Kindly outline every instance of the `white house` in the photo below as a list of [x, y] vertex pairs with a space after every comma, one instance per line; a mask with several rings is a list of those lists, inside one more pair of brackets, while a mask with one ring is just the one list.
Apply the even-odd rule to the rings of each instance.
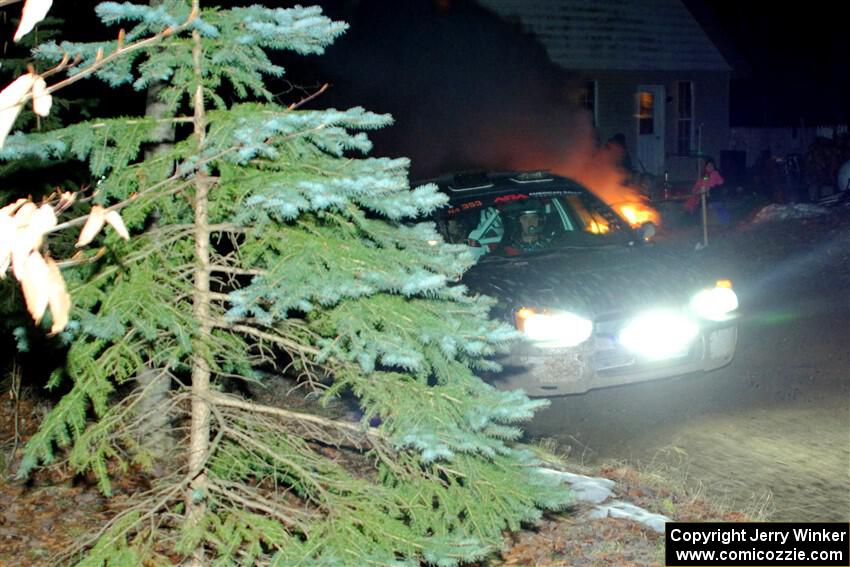
[[624, 134], [635, 166], [655, 174], [668, 171], [672, 180], [692, 180], [699, 168], [699, 155], [708, 155], [718, 160], [720, 151], [728, 148], [729, 136], [730, 65], [681, 0], [478, 0], [479, 4], [505, 19], [519, 23], [524, 30], [536, 36], [547, 51], [551, 60], [575, 78], [565, 88], [565, 95], [582, 104], [592, 113], [600, 138], [603, 142], [618, 132]]

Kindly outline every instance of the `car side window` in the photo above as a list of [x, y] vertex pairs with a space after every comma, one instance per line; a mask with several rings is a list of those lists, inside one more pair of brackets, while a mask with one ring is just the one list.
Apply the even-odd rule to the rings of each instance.
[[558, 216], [562, 223], [564, 231], [569, 232], [577, 230], [574, 222], [569, 213], [558, 199], [554, 199], [552, 203], [557, 212]]
[[477, 256], [483, 256], [500, 243], [504, 235], [504, 228], [503, 221], [497, 209], [491, 206], [487, 206], [456, 210], [442, 222], [438, 222], [438, 227], [448, 242], [459, 244], [469, 244]]
[[610, 229], [610, 221], [607, 219], [598, 211], [586, 206], [586, 205], [579, 195], [568, 195], [566, 199], [573, 211], [579, 216], [582, 230], [596, 234], [607, 233]]
[[503, 223], [498, 211], [492, 207], [486, 207], [480, 211], [480, 216], [478, 225], [469, 233], [469, 239], [477, 241], [482, 244], [498, 243], [504, 234]]

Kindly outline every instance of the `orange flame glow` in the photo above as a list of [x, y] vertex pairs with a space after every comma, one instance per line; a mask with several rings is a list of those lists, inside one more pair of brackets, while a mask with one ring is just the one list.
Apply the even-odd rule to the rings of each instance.
[[610, 228], [607, 222], [597, 219], [590, 224], [588, 228], [591, 233], [596, 234], [604, 234], [608, 232]]
[[[574, 179], [588, 188], [616, 211], [635, 228], [648, 221], [661, 225], [660, 214], [649, 203], [649, 199], [635, 186], [627, 185], [627, 173], [619, 164], [622, 157], [616, 148], [597, 146], [595, 129], [587, 116], [574, 117], [570, 125], [568, 137], [558, 149], [539, 143], [529, 142], [513, 149], [509, 161], [512, 167], [519, 170], [545, 170]], [[598, 226], [590, 230], [601, 233], [607, 232], [608, 226]]]
[[616, 147], [596, 147], [589, 136], [581, 151], [572, 150], [570, 160], [554, 169], [558, 173], [573, 178], [587, 187], [610, 206], [633, 227], [637, 227], [649, 221], [657, 225], [661, 224], [660, 213], [649, 204], [649, 198], [636, 186], [627, 184], [627, 173], [619, 164], [621, 158]]
[[635, 203], [630, 203], [617, 205], [613, 208], [632, 226], [637, 227], [647, 222], [651, 222], [657, 225], [660, 224], [660, 215], [655, 209], [643, 202], [637, 202]]

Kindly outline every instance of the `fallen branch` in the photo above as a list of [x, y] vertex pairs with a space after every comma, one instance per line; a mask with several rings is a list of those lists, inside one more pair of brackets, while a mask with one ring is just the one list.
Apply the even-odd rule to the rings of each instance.
[[[366, 429], [355, 424], [334, 420], [311, 414], [297, 412], [251, 402], [217, 392], [211, 392], [207, 399], [212, 404], [244, 410], [248, 412], [275, 416], [284, 420], [310, 424], [327, 429], [337, 430], [344, 433], [347, 439], [356, 443], [353, 447], [359, 449], [369, 448], [379, 441], [385, 440], [383, 434], [376, 428], [370, 427]], [[324, 438], [319, 440], [327, 442]]]
[[307, 534], [308, 528], [306, 524], [292, 517], [297, 514], [303, 515], [302, 511], [291, 509], [284, 510], [272, 503], [263, 503], [258, 499], [263, 496], [243, 486], [216, 479], [209, 483], [208, 489], [222, 497], [233, 501], [239, 504], [241, 508], [258, 510], [276, 518], [286, 527]]

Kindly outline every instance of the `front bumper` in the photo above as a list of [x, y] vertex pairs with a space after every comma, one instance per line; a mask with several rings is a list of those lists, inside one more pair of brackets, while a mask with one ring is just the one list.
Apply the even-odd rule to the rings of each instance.
[[731, 322], [704, 327], [686, 350], [678, 356], [661, 360], [648, 360], [628, 351], [605, 333], [597, 333], [582, 345], [570, 348], [541, 348], [526, 342], [516, 344], [508, 355], [498, 359], [504, 370], [488, 380], [499, 389], [523, 389], [529, 396], [555, 396], [584, 393], [592, 389], [646, 381], [720, 368], [730, 363], [734, 356], [737, 343], [737, 325]]

